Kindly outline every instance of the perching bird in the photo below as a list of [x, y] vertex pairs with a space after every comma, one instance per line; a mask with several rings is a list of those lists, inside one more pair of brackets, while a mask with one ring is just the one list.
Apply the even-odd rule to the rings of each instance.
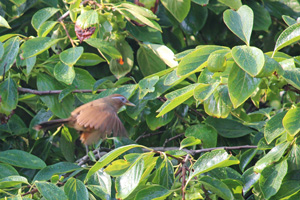
[[126, 130], [124, 126], [120, 120], [117, 114], [118, 110], [124, 105], [135, 106], [135, 105], [127, 100], [123, 95], [118, 94], [114, 94], [109, 96], [95, 100], [80, 106], [74, 110], [69, 118], [53, 120], [45, 122], [39, 124], [34, 127], [35, 130], [39, 130], [43, 129], [45, 130], [65, 124], [81, 132], [82, 132], [80, 138], [81, 142], [86, 145], [90, 145], [98, 142], [101, 138], [105, 138], [113, 132], [113, 135], [117, 137], [127, 136]]

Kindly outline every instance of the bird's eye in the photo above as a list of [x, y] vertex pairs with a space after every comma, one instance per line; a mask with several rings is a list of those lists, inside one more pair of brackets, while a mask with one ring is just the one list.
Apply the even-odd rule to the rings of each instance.
[[121, 99], [122, 102], [126, 102], [126, 100], [123, 96]]

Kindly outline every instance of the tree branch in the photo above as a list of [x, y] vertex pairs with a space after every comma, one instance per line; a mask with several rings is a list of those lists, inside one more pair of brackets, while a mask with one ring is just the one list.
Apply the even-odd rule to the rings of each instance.
[[[19, 92], [28, 93], [39, 95], [46, 95], [55, 94], [59, 94], [64, 90], [56, 90], [40, 91], [27, 88], [18, 88], [18, 90]], [[73, 90], [72, 93], [92, 93], [93, 91], [94, 90], [83, 89], [81, 90]], [[100, 89], [95, 91], [97, 92], [95, 93], [99, 93], [104, 91], [107, 89]]]
[[167, 143], [182, 136], [184, 135], [184, 133], [180, 133], [182, 134], [179, 134], [173, 137], [166, 139], [163, 145], [163, 147], [165, 147]]
[[[180, 149], [191, 155], [199, 154], [200, 153], [207, 152], [219, 149], [230, 150], [249, 149], [253, 149], [258, 147], [254, 145], [246, 145], [242, 146], [238, 146], [226, 147], [227, 146], [210, 148], [194, 150], [184, 149]], [[156, 153], [164, 152], [166, 151], [179, 150], [179, 147], [149, 147], [149, 149], [143, 149], [144, 152], [147, 152], [152, 151]], [[111, 149], [105, 148], [100, 148], [100, 157], [99, 157], [98, 153], [98, 149], [92, 151], [95, 154], [95, 158], [98, 159], [106, 154], [111, 151]], [[77, 162], [79, 166], [85, 165], [84, 164], [89, 161], [89, 159], [88, 155], [86, 155], [76, 161], [76, 164]], [[165, 154], [169, 157], [171, 157], [177, 160], [178, 162], [183, 163], [183, 159], [181, 158], [179, 158], [169, 154]]]
[[186, 176], [186, 172], [188, 167], [187, 167], [186, 163], [189, 159], [189, 154], [187, 154], [183, 162], [182, 167], [182, 184], [181, 188], [182, 194], [182, 200], [185, 200], [185, 190]]

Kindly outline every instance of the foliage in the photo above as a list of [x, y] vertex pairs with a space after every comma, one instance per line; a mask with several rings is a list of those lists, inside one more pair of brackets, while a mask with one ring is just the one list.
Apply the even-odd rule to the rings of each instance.
[[[300, 179], [296, 175], [300, 169], [300, 145], [298, 139], [300, 128], [300, 109], [299, 105], [300, 83], [300, 64], [299, 53], [300, 25], [296, 20], [300, 6], [299, 1], [211, 0], [141, 0], [137, 1], [113, 0], [40, 0], [5, 0], [0, 2], [0, 145], [0, 197], [14, 199], [134, 199], [300, 199]], [[119, 115], [129, 133], [129, 138], [109, 138], [100, 142], [100, 152], [90, 151], [86, 157], [84, 147], [77, 143], [79, 135], [72, 129], [61, 127], [43, 133], [32, 128], [35, 124], [55, 118], [65, 118], [79, 105], [113, 93], [123, 94], [137, 106], [121, 110]]]

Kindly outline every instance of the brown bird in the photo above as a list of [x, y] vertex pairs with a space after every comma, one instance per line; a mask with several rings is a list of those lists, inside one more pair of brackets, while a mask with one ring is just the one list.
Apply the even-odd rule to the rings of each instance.
[[127, 100], [123, 95], [118, 94], [114, 94], [109, 96], [95, 100], [80, 106], [74, 110], [69, 118], [53, 120], [45, 122], [39, 124], [34, 127], [35, 130], [39, 130], [43, 129], [45, 130], [65, 124], [81, 132], [80, 139], [82, 143], [86, 145], [90, 145], [99, 142], [100, 138], [104, 139], [113, 132], [113, 136], [120, 137], [128, 136], [126, 130], [124, 126], [120, 120], [117, 114], [118, 110], [124, 105], [131, 106], [136, 106]]

